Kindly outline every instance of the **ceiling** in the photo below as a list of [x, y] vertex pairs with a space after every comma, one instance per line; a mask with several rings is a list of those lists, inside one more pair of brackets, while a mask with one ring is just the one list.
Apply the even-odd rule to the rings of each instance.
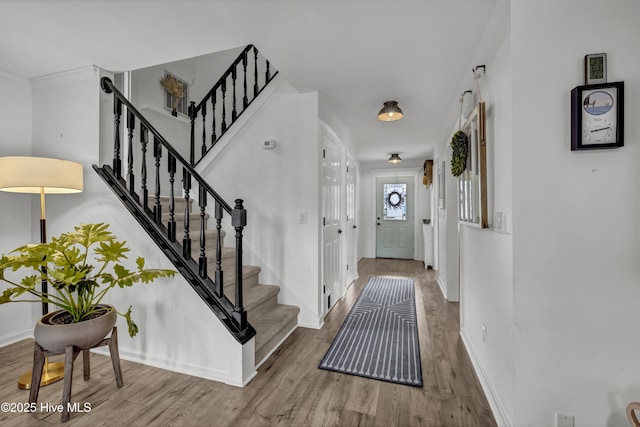
[[[357, 144], [357, 158], [363, 162], [382, 161], [395, 151], [405, 160], [424, 160], [443, 137], [443, 130], [454, 126], [446, 122], [458, 101], [460, 84], [470, 71], [470, 63], [497, 0], [235, 0], [229, 1], [105, 0], [0, 0], [0, 68], [22, 77], [31, 78], [94, 64], [109, 71], [125, 71], [210, 53], [252, 43], [268, 58], [289, 82], [301, 92], [317, 91], [321, 100], [339, 116]], [[396, 100], [406, 115], [400, 122], [380, 123], [376, 116], [384, 101]]]

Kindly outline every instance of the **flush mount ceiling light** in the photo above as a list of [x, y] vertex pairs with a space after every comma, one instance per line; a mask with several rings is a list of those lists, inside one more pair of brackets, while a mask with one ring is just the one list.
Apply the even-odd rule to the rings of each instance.
[[393, 153], [388, 160], [388, 162], [395, 165], [401, 163], [402, 160], [397, 153]]
[[379, 111], [378, 115], [378, 119], [382, 121], [395, 121], [399, 120], [403, 117], [403, 113], [398, 105], [397, 101], [388, 101], [384, 103], [383, 108]]

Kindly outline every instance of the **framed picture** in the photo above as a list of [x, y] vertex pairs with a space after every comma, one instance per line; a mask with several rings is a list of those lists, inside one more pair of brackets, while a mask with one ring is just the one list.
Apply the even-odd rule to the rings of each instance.
[[585, 55], [585, 85], [607, 83], [607, 68], [606, 53], [599, 53], [597, 54], [591, 54]]
[[571, 151], [579, 150], [613, 148], [622, 147], [624, 143], [624, 82], [615, 82], [590, 85], [578, 86], [571, 91]]

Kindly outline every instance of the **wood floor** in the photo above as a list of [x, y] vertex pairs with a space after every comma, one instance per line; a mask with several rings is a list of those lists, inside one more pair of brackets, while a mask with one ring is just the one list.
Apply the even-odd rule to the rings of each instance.
[[[300, 426], [475, 426], [490, 427], [496, 424], [458, 333], [459, 325], [458, 305], [445, 302], [435, 280], [435, 272], [424, 269], [422, 262], [384, 259], [362, 259], [359, 264], [359, 278], [328, 315], [321, 330], [298, 328], [260, 368], [257, 376], [244, 388], [238, 388], [211, 381], [141, 365], [122, 360], [124, 387], [117, 390], [110, 361], [106, 356], [91, 355], [92, 373], [89, 381], [82, 380], [82, 363], [76, 363], [71, 401], [91, 405], [91, 412], [73, 413], [66, 426]], [[413, 278], [416, 282], [416, 293], [424, 387], [418, 388], [362, 378], [318, 369], [318, 365], [363, 286], [371, 275], [393, 275]], [[17, 389], [16, 380], [20, 373], [31, 368], [33, 341], [25, 340], [0, 349], [0, 402], [27, 403], [29, 391]], [[0, 415], [0, 426], [47, 426], [60, 424], [60, 414], [43, 412], [24, 414], [9, 413], [2, 411]], [[38, 403], [60, 404], [62, 395], [62, 381], [41, 389]]]

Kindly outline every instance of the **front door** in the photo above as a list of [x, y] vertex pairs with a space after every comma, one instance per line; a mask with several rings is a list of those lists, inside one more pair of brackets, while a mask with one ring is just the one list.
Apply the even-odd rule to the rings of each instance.
[[377, 178], [376, 183], [376, 231], [376, 258], [390, 258], [413, 259], [414, 255], [414, 246], [413, 177], [394, 177], [392, 178]]

